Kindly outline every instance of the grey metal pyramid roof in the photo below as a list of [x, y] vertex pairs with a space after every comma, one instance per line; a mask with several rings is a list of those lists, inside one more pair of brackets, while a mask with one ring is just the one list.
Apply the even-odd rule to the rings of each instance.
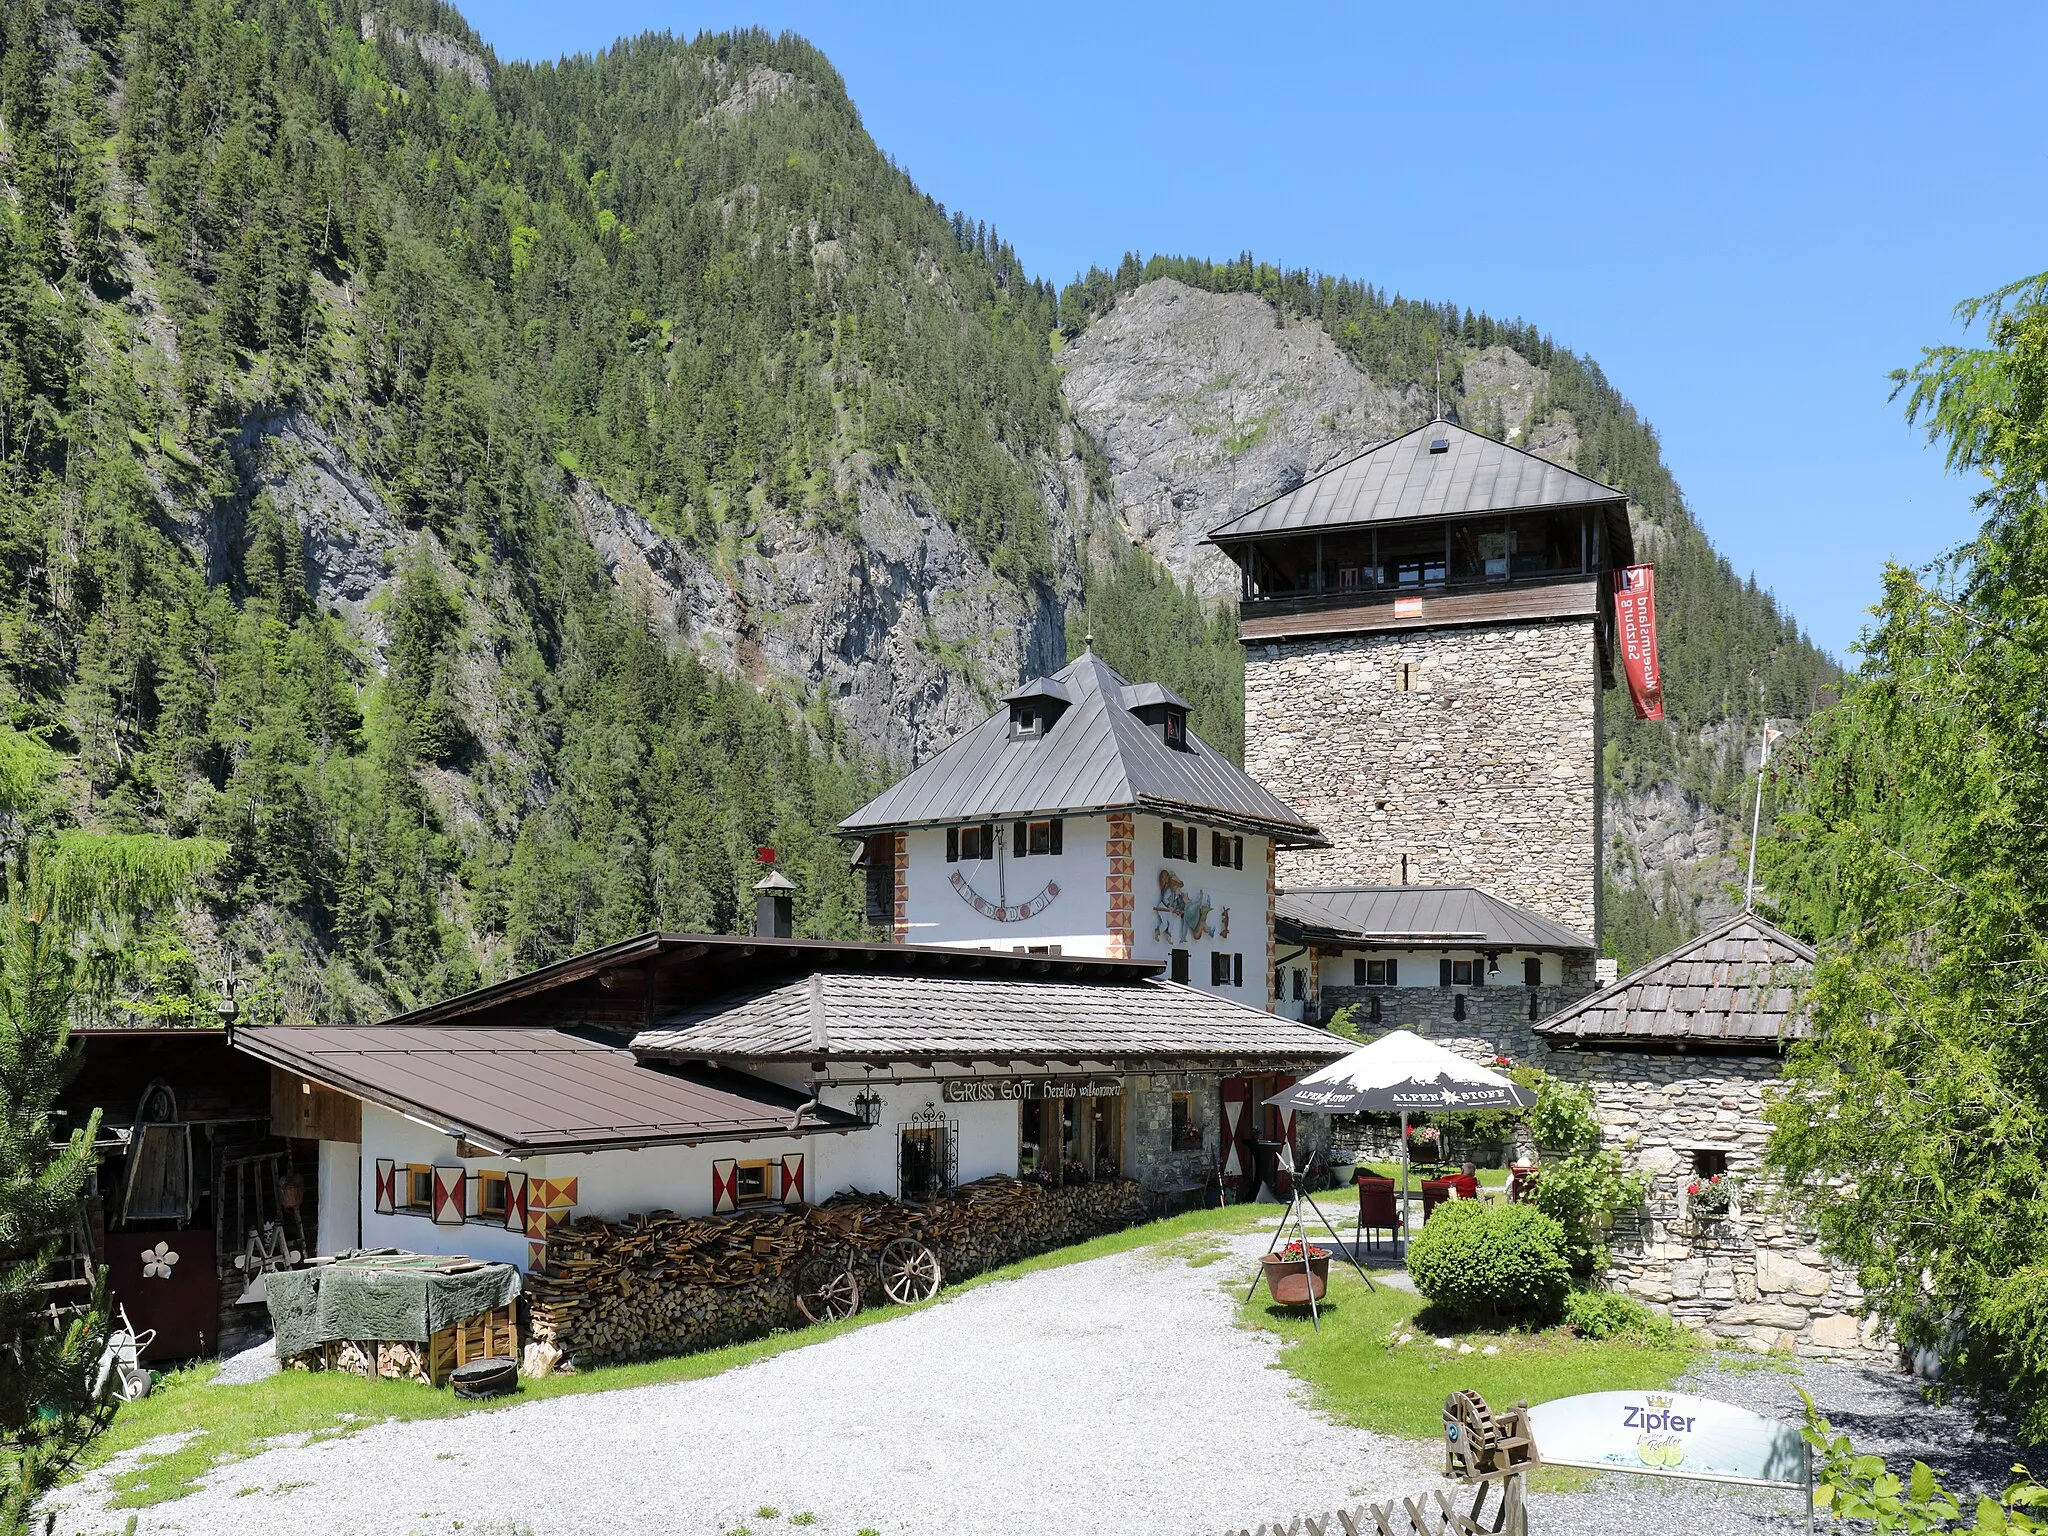
[[1291, 887], [1279, 893], [1276, 905], [1276, 930], [1286, 942], [1336, 941], [1361, 946], [1382, 945], [1526, 949], [1544, 951], [1589, 952], [1597, 947], [1589, 937], [1474, 886], [1333, 886], [1329, 887]]
[[1810, 1034], [1810, 1025], [1796, 1010], [1797, 991], [1816, 961], [1812, 950], [1754, 914], [1746, 911], [1533, 1027], [1551, 1045], [1650, 1046], [1702, 1043], [1766, 1048]]
[[1274, 837], [1285, 847], [1323, 847], [1328, 842], [1314, 826], [1189, 730], [1186, 751], [1172, 749], [1130, 711], [1141, 704], [1171, 701], [1173, 696], [1155, 685], [1134, 686], [1088, 650], [1053, 677], [1074, 701], [1041, 736], [1012, 738], [1008, 710], [998, 711], [839, 825], [849, 834], [1017, 817], [1136, 809], [1236, 827]]
[[[1209, 542], [1223, 543], [1256, 536], [1347, 526], [1601, 503], [1625, 504], [1624, 493], [1522, 450], [1444, 421], [1435, 421], [1372, 448], [1309, 479], [1291, 491], [1235, 517], [1209, 532]], [[1446, 441], [1445, 451], [1431, 452], [1432, 441]]]

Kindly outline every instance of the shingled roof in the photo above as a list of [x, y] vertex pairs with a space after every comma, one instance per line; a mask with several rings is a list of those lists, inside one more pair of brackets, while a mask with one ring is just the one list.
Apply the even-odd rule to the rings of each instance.
[[1585, 953], [1596, 948], [1591, 938], [1474, 886], [1332, 886], [1287, 888], [1276, 901], [1276, 931], [1285, 943], [1336, 943], [1356, 947], [1391, 946], [1492, 948]]
[[642, 1057], [746, 1063], [779, 1059], [961, 1062], [1019, 1060], [1159, 1064], [1169, 1061], [1211, 1065], [1252, 1059], [1270, 1066], [1323, 1062], [1353, 1047], [1321, 1030], [1195, 989], [1158, 980], [1106, 983], [985, 976], [939, 977], [826, 971], [811, 979], [732, 992], [667, 1012], [631, 1042]]
[[[1352, 526], [1581, 505], [1611, 504], [1617, 537], [1628, 540], [1624, 493], [1517, 448], [1440, 419], [1375, 446], [1211, 530], [1208, 541], [1222, 543], [1262, 536]], [[1432, 452], [1438, 440], [1447, 446]]]
[[1578, 1046], [1666, 1048], [1699, 1045], [1769, 1050], [1786, 1040], [1806, 1037], [1811, 1027], [1796, 1010], [1796, 992], [1816, 960], [1813, 950], [1747, 911], [1534, 1026], [1535, 1033], [1557, 1048]]
[[1052, 677], [1061, 696], [1073, 701], [1039, 736], [1013, 736], [1008, 709], [998, 711], [840, 824], [843, 831], [863, 835], [877, 831], [998, 819], [1137, 809], [1237, 828], [1274, 837], [1283, 847], [1328, 847], [1320, 831], [1193, 733], [1186, 732], [1186, 751], [1174, 748], [1132, 711], [1143, 707], [1181, 703], [1158, 685], [1133, 685], [1089, 650]]

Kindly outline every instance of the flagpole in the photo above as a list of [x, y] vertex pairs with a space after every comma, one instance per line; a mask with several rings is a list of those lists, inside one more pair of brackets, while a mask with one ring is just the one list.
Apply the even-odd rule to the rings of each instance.
[[1761, 750], [1753, 813], [1752, 836], [1748, 859], [1748, 868], [1745, 889], [1744, 911], [1753, 911], [1757, 845], [1760, 833], [1761, 800], [1772, 735], [1766, 714], [1761, 729]]

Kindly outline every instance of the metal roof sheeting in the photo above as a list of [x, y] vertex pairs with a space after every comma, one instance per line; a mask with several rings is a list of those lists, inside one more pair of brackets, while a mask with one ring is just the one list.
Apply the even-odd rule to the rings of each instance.
[[1029, 816], [1135, 809], [1231, 825], [1275, 837], [1284, 847], [1327, 847], [1319, 830], [1189, 731], [1186, 751], [1174, 750], [1130, 711], [1135, 703], [1167, 702], [1172, 696], [1150, 684], [1136, 689], [1089, 650], [1054, 676], [1075, 701], [1041, 736], [1012, 738], [1008, 710], [994, 714], [839, 825], [849, 833]]
[[[1530, 453], [1439, 420], [1374, 447], [1304, 482], [1300, 486], [1213, 529], [1207, 537], [1217, 543], [1270, 534], [1348, 526], [1624, 501], [1623, 493]], [[1432, 438], [1449, 439], [1445, 453], [1429, 452]]]
[[1767, 1046], [1809, 1035], [1811, 1026], [1797, 1011], [1797, 994], [1816, 960], [1813, 950], [1751, 913], [1742, 914], [1534, 1026], [1536, 1033], [1554, 1045], [1643, 1045], [1698, 1043]]
[[[826, 971], [814, 997], [811, 980], [737, 991], [668, 1013], [633, 1041], [634, 1051], [665, 1058], [745, 1061], [771, 1059], [1155, 1061], [1260, 1058], [1274, 1065], [1342, 1056], [1352, 1045], [1321, 1030], [1188, 987], [1155, 980], [1118, 984], [982, 977], [947, 978]], [[821, 1027], [826, 1046], [821, 1050], [813, 1030]]]
[[1473, 886], [1290, 887], [1279, 894], [1276, 905], [1276, 931], [1286, 943], [1334, 939], [1360, 945], [1454, 945], [1587, 953], [1597, 948], [1590, 938]]
[[858, 1119], [821, 1106], [804, 1107], [803, 1094], [732, 1071], [673, 1072], [644, 1065], [629, 1051], [548, 1027], [380, 1026], [277, 1026], [237, 1030], [236, 1047], [314, 1080], [467, 1134], [499, 1151], [523, 1154], [860, 1128]]

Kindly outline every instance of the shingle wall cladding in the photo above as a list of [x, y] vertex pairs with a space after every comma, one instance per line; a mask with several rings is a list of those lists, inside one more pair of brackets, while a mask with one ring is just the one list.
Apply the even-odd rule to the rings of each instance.
[[1401, 631], [1246, 646], [1246, 770], [1327, 834], [1331, 849], [1285, 851], [1279, 868], [1283, 884], [1402, 882], [1401, 855], [1410, 855], [1409, 883], [1471, 883], [1591, 936], [1598, 930], [1598, 655], [1592, 620], [1481, 627]]
[[[1653, 1181], [1640, 1236], [1615, 1243], [1612, 1282], [1704, 1333], [1753, 1348], [1788, 1350], [1801, 1356], [1887, 1360], [1894, 1350], [1874, 1320], [1864, 1317], [1862, 1294], [1852, 1275], [1830, 1264], [1812, 1237], [1775, 1210], [1760, 1170], [1765, 1139], [1764, 1092], [1780, 1070], [1775, 1056], [1676, 1054], [1584, 1050], [1546, 1053], [1545, 1069], [1590, 1088], [1608, 1143], [1621, 1149], [1625, 1163]], [[1683, 1194], [1697, 1150], [1722, 1151], [1736, 1182], [1734, 1207], [1719, 1221], [1688, 1217]]]

